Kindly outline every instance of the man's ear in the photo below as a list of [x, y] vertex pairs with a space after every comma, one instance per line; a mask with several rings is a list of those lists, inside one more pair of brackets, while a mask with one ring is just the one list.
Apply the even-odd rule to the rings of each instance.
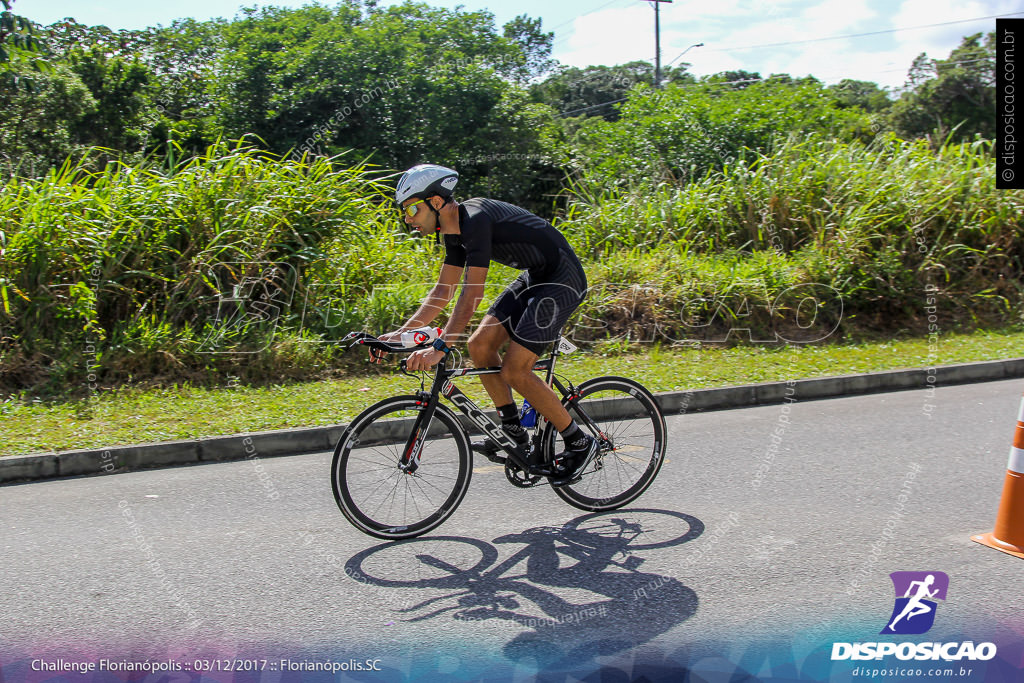
[[437, 195], [435, 195], [429, 199], [431, 204], [436, 210], [440, 210], [446, 203], [445, 199]]

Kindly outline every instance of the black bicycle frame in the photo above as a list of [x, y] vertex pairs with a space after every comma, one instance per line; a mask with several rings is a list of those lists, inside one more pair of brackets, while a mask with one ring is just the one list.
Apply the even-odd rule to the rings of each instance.
[[[528, 453], [517, 444], [464, 393], [450, 381], [455, 377], [466, 377], [501, 373], [501, 367], [470, 369], [445, 369], [439, 364], [428, 398], [424, 401], [425, 406], [414, 423], [414, 427], [403, 451], [401, 466], [410, 473], [417, 469], [423, 441], [442, 395], [450, 401], [505, 452], [513, 463], [528, 473], [539, 474], [529, 462]], [[551, 356], [534, 364], [533, 371], [547, 371], [546, 383], [559, 391], [563, 398], [570, 398], [570, 406], [583, 416], [577, 404], [578, 395], [571, 383], [568, 391], [554, 375], [554, 361], [558, 354], [555, 350]]]

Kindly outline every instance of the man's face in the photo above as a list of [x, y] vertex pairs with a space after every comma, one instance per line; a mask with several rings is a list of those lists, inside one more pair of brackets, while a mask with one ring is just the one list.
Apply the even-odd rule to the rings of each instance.
[[[434, 233], [436, 227], [437, 217], [427, 206], [427, 200], [412, 198], [402, 203], [402, 217], [406, 224], [419, 232], [421, 236], [428, 236]], [[416, 215], [412, 216], [409, 215], [409, 210], [414, 210]]]

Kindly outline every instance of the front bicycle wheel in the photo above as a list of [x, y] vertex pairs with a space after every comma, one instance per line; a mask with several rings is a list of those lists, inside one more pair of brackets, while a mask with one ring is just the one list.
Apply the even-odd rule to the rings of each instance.
[[400, 467], [402, 452], [423, 407], [415, 396], [399, 396], [382, 401], [370, 407], [352, 421], [339, 440], [332, 463], [332, 485], [336, 501], [343, 514], [359, 530], [374, 537], [392, 540], [418, 536], [440, 525], [455, 511], [467, 491], [472, 473], [470, 446], [468, 436], [454, 414], [444, 406], [437, 406], [423, 443], [419, 466], [411, 473]]
[[[600, 451], [578, 482], [568, 486], [552, 487], [556, 494], [568, 503], [582, 510], [597, 511], [616, 509], [638, 498], [653, 482], [663, 464], [666, 447], [666, 424], [662, 413], [653, 395], [639, 383], [626, 378], [609, 376], [588, 380], [577, 387], [579, 395], [578, 408], [571, 406], [567, 398], [563, 403], [583, 430], [598, 439]], [[542, 439], [544, 451], [549, 455], [562, 451], [565, 447], [558, 432], [549, 424]]]

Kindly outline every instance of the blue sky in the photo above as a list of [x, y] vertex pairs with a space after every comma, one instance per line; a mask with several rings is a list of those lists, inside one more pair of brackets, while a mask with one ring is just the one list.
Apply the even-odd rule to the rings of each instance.
[[[698, 76], [735, 69], [800, 76], [811, 74], [830, 84], [847, 77], [872, 81], [887, 87], [901, 87], [912, 60], [921, 52], [944, 59], [965, 34], [994, 30], [995, 19], [965, 20], [1024, 11], [1022, 0], [678, 0], [661, 4], [662, 63], [669, 63], [691, 44], [704, 43], [703, 47], [690, 49], [684, 59]], [[448, 7], [463, 5], [467, 10], [488, 9], [500, 24], [522, 13], [542, 19], [545, 30], [555, 30], [554, 57], [568, 65], [613, 64], [654, 57], [654, 14], [650, 3], [642, 0], [527, 0], [430, 0], [429, 5]], [[310, 3], [306, 0], [280, 0], [273, 2], [226, 0], [182, 0], [172, 3], [148, 3], [137, 0], [15, 0], [15, 12], [46, 24], [68, 16], [89, 24], [104, 24], [116, 29], [170, 24], [175, 18], [192, 17], [198, 19], [234, 16], [240, 6], [266, 5], [297, 6]], [[811, 42], [807, 40], [885, 31], [881, 34]], [[400, 4], [399, 0], [382, 0], [381, 5]]]

